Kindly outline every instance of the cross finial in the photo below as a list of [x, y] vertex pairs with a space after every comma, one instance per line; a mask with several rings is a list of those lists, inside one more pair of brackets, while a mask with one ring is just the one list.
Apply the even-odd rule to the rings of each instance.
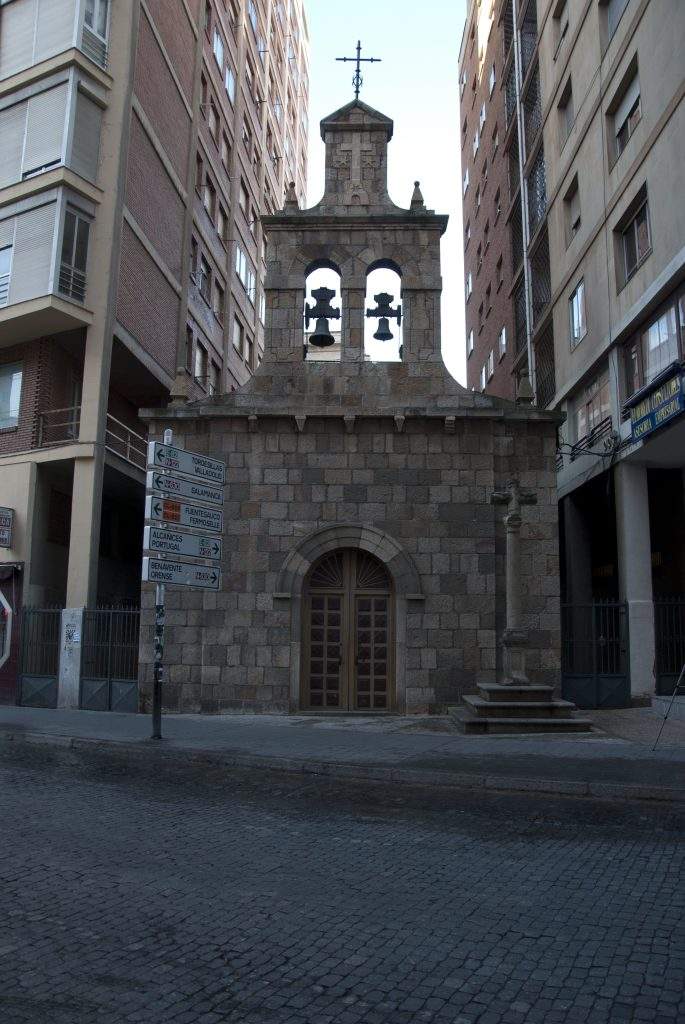
[[358, 41], [356, 49], [356, 57], [348, 57], [336, 58], [337, 61], [346, 62], [355, 62], [356, 68], [352, 81], [355, 92], [355, 99], [359, 99], [359, 94], [363, 81], [361, 73], [361, 63], [366, 62], [373, 63], [382, 61], [378, 58], [361, 58], [361, 42]]

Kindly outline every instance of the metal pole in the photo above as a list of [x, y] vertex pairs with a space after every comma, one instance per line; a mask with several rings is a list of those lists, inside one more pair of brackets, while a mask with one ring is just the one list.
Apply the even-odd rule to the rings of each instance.
[[[165, 613], [165, 584], [156, 584], [155, 613], [154, 662], [153, 698], [152, 707], [152, 729], [151, 740], [162, 740], [162, 691]], [[168, 428], [164, 433], [164, 445], [171, 445], [173, 440], [173, 432]]]

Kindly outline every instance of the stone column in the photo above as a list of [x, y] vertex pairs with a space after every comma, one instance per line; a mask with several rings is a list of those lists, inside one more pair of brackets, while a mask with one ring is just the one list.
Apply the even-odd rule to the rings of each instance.
[[355, 279], [341, 280], [342, 317], [341, 330], [341, 361], [363, 362], [364, 355], [365, 311], [366, 279]]
[[647, 469], [643, 464], [624, 461], [616, 466], [614, 472], [620, 597], [628, 604], [630, 673], [632, 695], [653, 694], [655, 689], [655, 640]]
[[529, 683], [525, 668], [525, 648], [528, 638], [527, 630], [523, 626], [520, 561], [520, 536], [522, 523], [521, 506], [525, 504], [535, 504], [538, 500], [534, 493], [520, 490], [519, 480], [514, 479], [509, 482], [507, 491], [493, 493], [491, 498], [492, 504], [507, 504], [508, 511], [504, 518], [506, 533], [506, 627], [501, 640], [503, 651], [503, 684], [521, 686]]

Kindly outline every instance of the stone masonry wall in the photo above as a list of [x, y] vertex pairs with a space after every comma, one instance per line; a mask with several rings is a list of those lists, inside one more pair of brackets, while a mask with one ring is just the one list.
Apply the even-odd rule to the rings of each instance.
[[[160, 438], [166, 425], [174, 428], [174, 443], [226, 460], [227, 474], [222, 592], [216, 594], [167, 588], [164, 704], [170, 710], [206, 712], [295, 710], [291, 700], [291, 654], [299, 656], [291, 630], [294, 602], [275, 597], [283, 562], [302, 540], [318, 529], [336, 523], [368, 524], [391, 536], [404, 550], [418, 570], [424, 600], [407, 600], [402, 649], [407, 713], [442, 709], [481, 682], [496, 681], [497, 637], [504, 624], [504, 534], [501, 507], [490, 505], [490, 494], [513, 476], [538, 493], [538, 506], [524, 508], [522, 569], [526, 623], [530, 631], [528, 662], [531, 680], [559, 684], [559, 600], [553, 422], [465, 414], [456, 418], [409, 416], [399, 425], [390, 417], [359, 416], [346, 424], [342, 416], [310, 417], [298, 425], [293, 416], [220, 416], [187, 419], [190, 409], [151, 424], [151, 436]], [[140, 678], [145, 692], [151, 689], [154, 587], [144, 586]]]

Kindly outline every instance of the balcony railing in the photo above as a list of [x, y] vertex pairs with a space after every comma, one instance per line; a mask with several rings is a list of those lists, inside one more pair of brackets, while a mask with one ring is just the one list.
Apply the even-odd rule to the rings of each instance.
[[512, 274], [516, 273], [523, 259], [524, 251], [523, 231], [521, 207], [521, 200], [519, 196], [513, 209], [510, 220], [511, 242], [512, 266]]
[[77, 439], [79, 434], [81, 406], [73, 406], [65, 408], [50, 410], [39, 413], [37, 419], [37, 448], [43, 448], [68, 443]]
[[530, 156], [542, 124], [542, 111], [539, 76], [539, 70], [537, 66], [532, 74], [523, 100], [524, 114], [526, 158]]
[[0, 307], [6, 306], [8, 303], [10, 277], [10, 273], [0, 275]]
[[522, 79], [524, 79], [534, 54], [537, 41], [537, 19], [536, 4], [535, 0], [530, 0], [526, 10], [520, 33], [521, 67], [521, 73]]
[[508, 163], [508, 176], [509, 196], [510, 202], [520, 187], [520, 169], [518, 139], [518, 134], [516, 131], [512, 137], [510, 145], [507, 151]]
[[105, 70], [107, 68], [108, 58], [108, 49], [106, 41], [96, 34], [85, 24], [82, 30], [82, 39], [81, 48], [84, 54]]
[[505, 86], [505, 119], [507, 128], [515, 116], [516, 106], [516, 90], [515, 65], [512, 63], [509, 70]]
[[530, 235], [532, 236], [546, 213], [546, 173], [543, 148], [540, 148], [527, 180], [528, 218]]
[[526, 348], [527, 344], [527, 321], [526, 300], [525, 283], [522, 279], [514, 294], [515, 335], [516, 353], [518, 354]]
[[548, 235], [545, 228], [530, 260], [532, 311], [532, 319], [534, 327], [538, 324], [551, 299], [551, 281], [549, 247]]
[[146, 438], [137, 433], [112, 415], [108, 413], [106, 423], [105, 446], [106, 450], [118, 456], [137, 468], [145, 470], [147, 463], [147, 442]]
[[553, 401], [556, 392], [554, 344], [553, 328], [551, 320], [535, 344], [535, 369], [536, 397], [537, 405], [544, 409]]
[[86, 275], [81, 271], [68, 264], [61, 264], [59, 275], [59, 292], [83, 304], [85, 298], [86, 282]]
[[513, 0], [506, 0], [502, 12], [502, 32], [503, 54], [503, 61], [506, 62], [514, 37], [514, 29]]

